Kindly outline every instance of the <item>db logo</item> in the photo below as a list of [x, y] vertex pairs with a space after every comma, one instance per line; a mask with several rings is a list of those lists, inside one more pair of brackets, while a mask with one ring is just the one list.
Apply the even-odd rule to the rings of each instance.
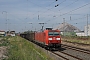
[[53, 41], [54, 40], [57, 38], [53, 37]]

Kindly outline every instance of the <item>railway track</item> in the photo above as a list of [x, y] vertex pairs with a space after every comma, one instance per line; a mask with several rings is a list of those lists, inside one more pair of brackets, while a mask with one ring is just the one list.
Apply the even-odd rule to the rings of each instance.
[[[86, 60], [81, 57], [76, 56], [71, 54], [72, 53], [68, 53], [63, 50], [56, 49], [56, 51], [52, 51], [48, 50], [49, 51], [55, 55], [59, 57], [55, 60]], [[65, 48], [65, 50], [69, 51], [67, 50], [69, 49], [77, 51], [88, 54], [90, 55], [90, 51], [88, 50], [83, 49], [70, 46], [66, 45], [62, 45], [62, 48], [60, 49]], [[88, 60], [90, 59], [85, 59]], [[41, 48], [41, 45], [40, 46]], [[74, 51], [74, 53], [75, 53], [75, 52]]]
[[66, 60], [70, 60], [69, 59], [57, 53], [53, 52], [52, 53]]
[[51, 51], [52, 53], [62, 58], [64, 59], [62, 60], [84, 60], [82, 59], [72, 55], [59, 50], [57, 51]]
[[[62, 48], [64, 48], [64, 50], [62, 51], [58, 49], [57, 51], [51, 51], [54, 54], [62, 58], [63, 60], [89, 60], [90, 59], [89, 57], [90, 57], [90, 50], [82, 49], [82, 48], [77, 48], [78, 47], [68, 46], [68, 45], [64, 45], [64, 44], [62, 44]], [[72, 51], [74, 54], [72, 54]], [[74, 51], [74, 52], [73, 51]], [[76, 54], [75, 54], [76, 53]]]
[[81, 48], [74, 47], [62, 44], [62, 47], [66, 49], [70, 49], [84, 53], [89, 54], [90, 54], [90, 50], [86, 50]]
[[[67, 53], [63, 51], [61, 51], [58, 49], [55, 50], [57, 51], [53, 51], [47, 50], [49, 51], [57, 56], [59, 57], [57, 58], [62, 58], [58, 60], [84, 60], [82, 59], [77, 57]], [[41, 45], [40, 46], [41, 48]], [[52, 50], [53, 50], [53, 49], [52, 48]]]

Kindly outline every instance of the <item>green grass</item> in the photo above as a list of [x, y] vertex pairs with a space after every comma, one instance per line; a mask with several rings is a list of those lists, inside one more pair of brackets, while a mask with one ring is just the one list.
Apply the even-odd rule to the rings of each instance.
[[79, 43], [86, 44], [90, 44], [90, 37], [83, 37], [71, 36], [73, 37], [69, 36], [67, 37], [66, 35], [66, 37], [62, 37], [62, 41], [71, 42]]
[[1, 41], [0, 39], [0, 47], [3, 46], [8, 46], [9, 44], [10, 43], [6, 40], [2, 39]]
[[53, 60], [49, 57], [48, 56], [48, 55], [44, 53], [41, 49], [36, 48], [35, 45], [34, 45], [30, 42], [29, 41], [22, 38], [18, 36], [14, 37], [7, 37], [3, 39], [7, 40], [6, 43], [8, 40], [8, 51], [7, 56], [8, 54], [8, 59], [4, 59], [7, 60]]

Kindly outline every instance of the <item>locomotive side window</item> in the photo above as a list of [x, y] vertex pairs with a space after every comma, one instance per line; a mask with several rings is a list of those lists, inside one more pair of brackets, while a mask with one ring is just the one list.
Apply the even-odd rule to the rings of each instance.
[[59, 32], [49, 32], [48, 35], [51, 36], [56, 36], [60, 35]]
[[54, 32], [54, 36], [56, 36], [60, 35], [59, 32]]
[[53, 32], [49, 32], [48, 34], [49, 36], [53, 36]]

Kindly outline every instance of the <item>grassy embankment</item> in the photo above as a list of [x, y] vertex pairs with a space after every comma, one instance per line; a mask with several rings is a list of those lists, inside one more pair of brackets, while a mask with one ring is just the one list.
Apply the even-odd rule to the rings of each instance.
[[83, 37], [71, 36], [64, 36], [66, 37], [62, 37], [62, 41], [75, 43], [88, 44], [90, 44], [90, 37]]
[[[14, 37], [7, 37], [3, 39], [7, 41], [5, 44], [8, 46], [8, 54], [7, 52], [8, 59], [4, 59], [7, 60], [53, 60], [49, 57], [47, 56], [49, 55], [47, 55], [41, 50], [35, 47], [35, 45], [34, 45], [28, 41], [18, 36]], [[7, 45], [7, 43], [8, 43], [8, 44]]]

